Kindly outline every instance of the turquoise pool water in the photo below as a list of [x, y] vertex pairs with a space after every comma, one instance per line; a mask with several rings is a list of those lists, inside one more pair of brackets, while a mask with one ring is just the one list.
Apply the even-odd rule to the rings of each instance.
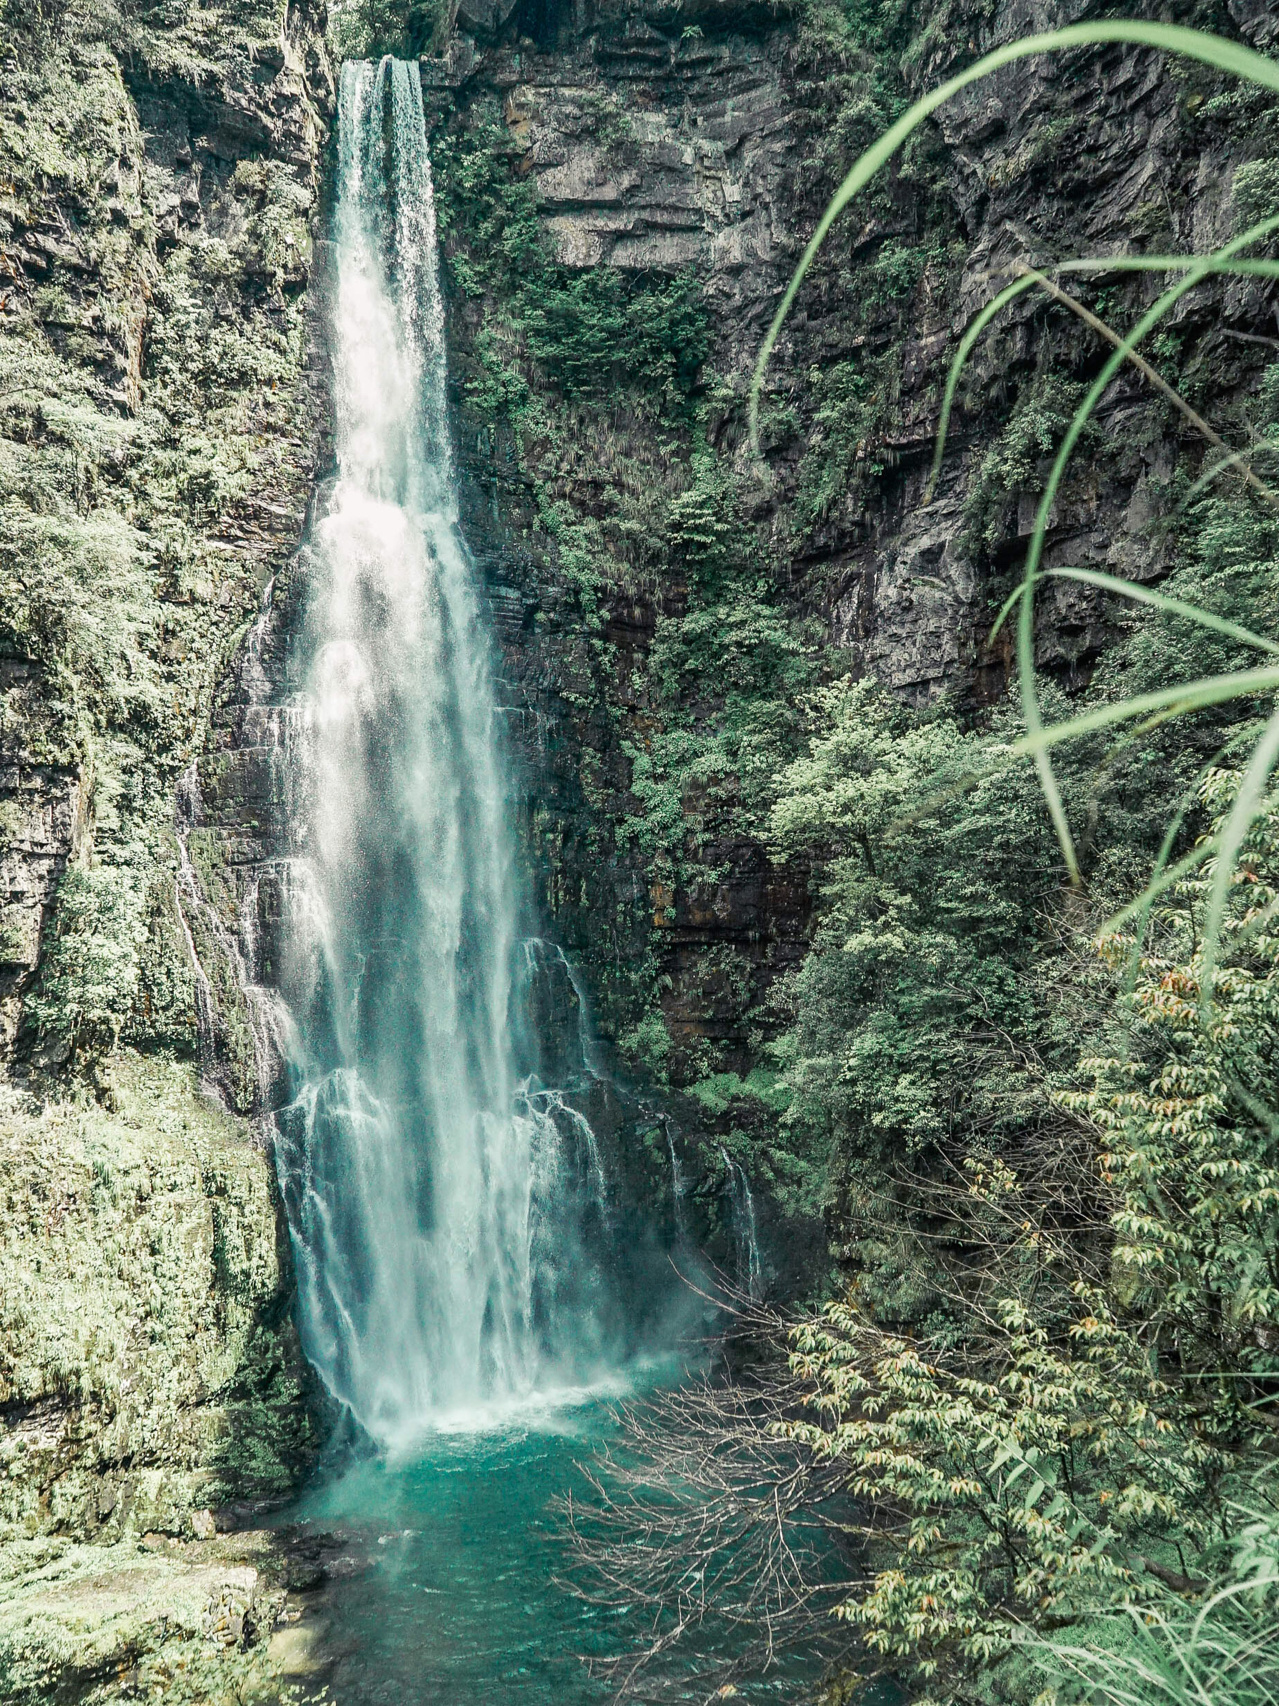
[[[484, 1428], [434, 1433], [410, 1462], [364, 1461], [315, 1488], [290, 1519], [342, 1531], [373, 1564], [332, 1591], [324, 1614], [332, 1619], [324, 1644], [336, 1656], [329, 1677], [329, 1699], [347, 1706], [591, 1706], [611, 1699], [611, 1689], [590, 1675], [582, 1658], [617, 1649], [637, 1632], [624, 1613], [600, 1610], [577, 1599], [556, 1582], [568, 1565], [561, 1523], [550, 1507], [557, 1496], [582, 1485], [578, 1464], [615, 1429], [608, 1405], [597, 1399], [515, 1413]], [[801, 1666], [738, 1685], [741, 1701], [803, 1700], [812, 1672]], [[709, 1691], [700, 1663], [671, 1681], [671, 1700], [704, 1701]]]

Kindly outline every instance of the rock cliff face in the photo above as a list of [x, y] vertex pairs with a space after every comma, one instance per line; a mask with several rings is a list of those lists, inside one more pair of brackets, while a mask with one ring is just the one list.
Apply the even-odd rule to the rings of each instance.
[[206, 738], [210, 706], [270, 578], [296, 549], [310, 495], [321, 400], [314, 385], [306, 293], [331, 95], [321, 8], [304, 3], [168, 8], [160, 25], [138, 20], [137, 9], [9, 3], [0, 26], [0, 1049], [10, 1081], [0, 1092], [0, 1449], [6, 1494], [0, 1504], [0, 1670], [6, 1699], [147, 1686], [151, 1663], [217, 1689], [220, 1666], [284, 1600], [273, 1549], [212, 1540], [213, 1526], [289, 1494], [319, 1448], [314, 1391], [292, 1320], [293, 1278], [271, 1165], [248, 1123], [218, 1109], [199, 1088], [198, 997], [225, 975], [201, 938], [192, 857], [179, 833], [180, 780]]
[[[459, 439], [467, 478], [466, 531], [490, 586], [528, 798], [529, 841], [546, 913], [588, 972], [601, 1027], [632, 1063], [698, 1092], [680, 1121], [702, 1139], [768, 1116], [732, 1092], [773, 1025], [772, 992], [804, 951], [808, 876], [769, 859], [759, 775], [784, 756], [794, 729], [775, 708], [831, 674], [872, 672], [912, 704], [947, 696], [975, 714], [1004, 691], [1009, 658], [987, 635], [1032, 522], [1036, 473], [1107, 346], [1065, 306], [1025, 295], [985, 334], [968, 371], [936, 498], [923, 502], [946, 367], [963, 327], [1019, 264], [1123, 251], [1201, 252], [1226, 239], [1276, 148], [1269, 104], [1148, 52], [1118, 48], [1018, 63], [953, 103], [837, 227], [798, 302], [767, 376], [762, 464], [748, 451], [744, 405], [749, 373], [783, 285], [844, 167], [904, 103], [999, 41], [1084, 15], [1078, 5], [933, 5], [852, 28], [826, 9], [720, 4], [463, 5], [447, 55], [423, 65], [435, 92], [437, 174], [447, 206]], [[1134, 369], [1113, 386], [1054, 515], [1049, 559], [1151, 580], [1167, 570], [1176, 524], [1168, 493], [1203, 445]], [[637, 313], [665, 279], [695, 278], [706, 313], [706, 358], [678, 408], [616, 350], [605, 386], [581, 382], [554, 319], [608, 274]], [[1279, 346], [1274, 293], [1257, 281], [1200, 288], [1183, 299], [1155, 356], [1203, 414], [1247, 437], [1248, 393]], [[1087, 681], [1111, 631], [1099, 597], [1062, 586], [1039, 609], [1038, 660], [1069, 691]], [[490, 262], [495, 245], [517, 246], [521, 185], [537, 212], [545, 263], [536, 286]], [[1082, 296], [1123, 323], [1162, 286], [1150, 279]], [[1213, 24], [1264, 48], [1273, 30], [1259, 9], [1239, 4]], [[714, 527], [738, 534], [715, 558]], [[718, 1144], [698, 1145], [713, 1172]]]
[[[176, 779], [200, 746], [211, 696], [270, 575], [295, 548], [310, 489], [314, 436], [305, 297], [330, 85], [316, 9], [242, 6], [218, 21], [192, 7], [158, 28], [102, 20], [92, 7], [10, 7], [0, 90], [0, 141], [6, 160], [0, 214], [4, 384], [0, 442], [4, 718], [0, 764], [0, 1002], [5, 1044], [53, 1065], [115, 1039], [190, 1041], [194, 1035], [190, 974], [174, 903]], [[87, 958], [99, 973], [74, 988], [60, 966]], [[42, 945], [44, 971], [33, 996], [33, 976]]]
[[[465, 529], [491, 587], [529, 795], [530, 835], [546, 908], [576, 954], [592, 965], [601, 1027], [615, 1040], [651, 1016], [653, 989], [669, 983], [659, 1008], [688, 1078], [710, 1066], [747, 1069], [746, 1015], [770, 980], [801, 955], [807, 898], [803, 873], [774, 868], [756, 839], [724, 821], [715, 782], [691, 785], [677, 803], [689, 845], [656, 862], [627, 828], [644, 811], [631, 787], [634, 766], [668, 718], [650, 663], [660, 624], [682, 619], [689, 607], [689, 565], [665, 548], [666, 510], [690, 475], [690, 423], [673, 427], [652, 400], [627, 395], [631, 375], [614, 368], [618, 399], [575, 397], [548, 438], [491, 420], [473, 426], [475, 338], [483, 336], [489, 305], [459, 289], [453, 299], [461, 451], [468, 482]], [[430, 65], [446, 135], [499, 122], [510, 144], [513, 171], [532, 188], [554, 260], [570, 270], [616, 269], [626, 279], [690, 277], [700, 285], [712, 349], [700, 392], [742, 383], [785, 281], [805, 214], [796, 186], [804, 148], [799, 103], [790, 80], [795, 24], [749, 8], [652, 6], [511, 19], [495, 41], [456, 40], [444, 65]], [[555, 526], [586, 525], [596, 609], [558, 569]], [[680, 685], [697, 718], [714, 717], [723, 687], [693, 679]], [[629, 1057], [661, 1072], [668, 1048], [657, 1031], [657, 1054], [632, 1047]], [[459, 221], [453, 252], [469, 253], [466, 223]], [[709, 407], [711, 438], [725, 428]], [[696, 869], [676, 875], [688, 852]]]
[[[0, 1051], [11, 1079], [0, 1114], [0, 1455], [5, 1463], [2, 1538], [44, 1550], [26, 1562], [39, 1573], [68, 1540], [200, 1533], [210, 1508], [286, 1495], [318, 1449], [309, 1378], [292, 1321], [292, 1276], [271, 1168], [248, 1124], [218, 1110], [198, 1091], [197, 998], [207, 979], [193, 958], [192, 871], [175, 810], [181, 778], [205, 739], [210, 705], [270, 577], [296, 548], [310, 496], [320, 402], [312, 377], [306, 293], [331, 94], [322, 9], [303, 3], [169, 8], [163, 25], [140, 20], [136, 10], [15, 3], [5, 7], [0, 64], [0, 903]], [[51, 1627], [47, 1675], [36, 1635], [18, 1633], [33, 1675], [55, 1676], [65, 1632]]]

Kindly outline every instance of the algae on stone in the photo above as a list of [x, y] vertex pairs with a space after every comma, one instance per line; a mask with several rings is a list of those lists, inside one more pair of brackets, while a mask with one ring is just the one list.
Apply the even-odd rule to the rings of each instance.
[[278, 1700], [284, 1692], [280, 1647], [268, 1634], [286, 1602], [270, 1535], [253, 1533], [227, 1541], [182, 1545], [122, 1541], [103, 1547], [41, 1538], [0, 1550], [0, 1669], [4, 1699], [13, 1706], [36, 1706], [52, 1697], [77, 1698], [87, 1703], [160, 1694], [171, 1703], [217, 1700]]
[[269, 1158], [251, 1142], [249, 1128], [201, 1095], [192, 1066], [125, 1053], [111, 1077], [115, 1110], [69, 1100], [40, 1107], [10, 1091], [0, 1118], [0, 1413], [8, 1426], [0, 1437], [0, 1537], [59, 1533], [107, 1538], [153, 1530], [190, 1534], [193, 1514], [233, 1499], [278, 1498], [289, 1490], [316, 1448], [305, 1369], [290, 1316], [292, 1283]]

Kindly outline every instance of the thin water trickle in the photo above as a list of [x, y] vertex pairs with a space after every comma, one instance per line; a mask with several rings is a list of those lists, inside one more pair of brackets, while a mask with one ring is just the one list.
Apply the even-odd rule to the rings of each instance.
[[677, 1235], [682, 1240], [686, 1238], [688, 1233], [686, 1198], [687, 1189], [675, 1144], [673, 1124], [667, 1117], [660, 1122], [666, 1138], [670, 1165], [671, 1194]]
[[752, 1299], [757, 1299], [762, 1295], [763, 1269], [756, 1209], [748, 1177], [743, 1169], [721, 1144], [721, 1154], [726, 1170], [729, 1205], [729, 1221], [735, 1247], [738, 1282]]
[[325, 1381], [380, 1446], [402, 1454], [453, 1417], [484, 1415], [602, 1375], [608, 1362], [600, 1318], [601, 1275], [588, 1245], [605, 1196], [591, 1128], [531, 1074], [518, 966], [520, 905], [488, 654], [471, 566], [460, 536], [446, 416], [444, 339], [431, 174], [417, 65], [387, 59], [342, 68], [332, 334], [338, 481], [313, 543], [313, 577], [300, 644], [306, 685], [301, 715], [290, 724], [293, 789], [306, 827], [304, 857], [293, 864], [283, 984], [290, 1010], [292, 1101], [276, 1115], [278, 1167], [295, 1243], [304, 1343]]

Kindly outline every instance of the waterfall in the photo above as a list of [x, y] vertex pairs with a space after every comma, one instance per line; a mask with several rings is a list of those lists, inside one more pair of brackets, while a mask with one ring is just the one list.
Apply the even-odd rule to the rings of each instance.
[[527, 1069], [526, 1022], [515, 972], [521, 913], [487, 649], [469, 560], [459, 533], [446, 411], [446, 370], [432, 184], [418, 67], [390, 59], [342, 67], [332, 337], [338, 482], [314, 537], [312, 581], [296, 667], [302, 679], [291, 792], [303, 819], [303, 855], [291, 864], [285, 992], [292, 1013], [291, 1102], [276, 1116], [278, 1166], [296, 1252], [304, 1344], [327, 1384], [380, 1444], [404, 1448], [427, 1428], [583, 1378], [600, 1362], [599, 1276], [584, 1246], [586, 1211], [604, 1201], [597, 1146]]
[[735, 1247], [738, 1283], [743, 1284], [748, 1296], [755, 1299], [761, 1296], [763, 1272], [756, 1211], [753, 1196], [745, 1170], [729, 1154], [722, 1144], [720, 1150], [725, 1167], [729, 1206], [729, 1221]]
[[659, 1121], [666, 1137], [670, 1164], [672, 1202], [677, 1236], [681, 1241], [687, 1237], [686, 1185], [676, 1149], [672, 1122], [666, 1117]]

